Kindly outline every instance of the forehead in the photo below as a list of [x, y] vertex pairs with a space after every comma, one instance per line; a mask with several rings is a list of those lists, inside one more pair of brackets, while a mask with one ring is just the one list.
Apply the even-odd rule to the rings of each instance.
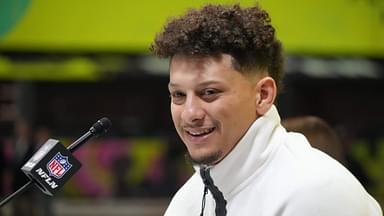
[[170, 63], [170, 79], [169, 86], [175, 86], [194, 85], [203, 82], [209, 82], [209, 81], [225, 83], [229, 85], [233, 85], [239, 80], [246, 80], [254, 84], [256, 84], [260, 78], [268, 75], [267, 71], [259, 70], [255, 71], [241, 72], [234, 67], [234, 61], [232, 56], [227, 54], [222, 54], [215, 56], [204, 56], [186, 55], [178, 54], [173, 56]]
[[215, 62], [223, 64], [228, 63], [229, 63], [228, 66], [231, 66], [232, 56], [228, 54], [225, 54], [221, 53], [223, 54], [211, 55], [198, 55], [180, 54], [176, 54], [172, 57], [171, 61], [171, 65], [174, 62], [187, 62], [192, 64], [203, 63], [207, 63], [215, 61]]
[[[203, 75], [209, 73], [221, 72], [222, 75], [224, 75], [225, 71], [238, 72], [233, 68], [232, 61], [232, 57], [227, 54], [223, 54], [215, 56], [202, 56], [188, 55], [178, 54], [173, 56], [170, 63], [170, 76], [171, 78], [181, 73], [185, 75], [189, 73], [195, 75]], [[216, 74], [219, 75], [221, 74]]]

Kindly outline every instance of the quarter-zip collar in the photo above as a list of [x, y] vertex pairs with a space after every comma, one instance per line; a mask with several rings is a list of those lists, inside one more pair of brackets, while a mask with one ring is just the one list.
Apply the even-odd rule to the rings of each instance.
[[[271, 142], [271, 139], [279, 139], [279, 136], [274, 136], [275, 129], [280, 125], [280, 117], [274, 104], [267, 113], [260, 117], [253, 123], [245, 134], [231, 152], [220, 162], [214, 166], [210, 166], [210, 175], [212, 178], [214, 184], [223, 194], [226, 200], [230, 199], [235, 194], [243, 188], [251, 177], [258, 174], [270, 154], [275, 151], [277, 142]], [[204, 167], [195, 166], [196, 171], [197, 170]], [[284, 130], [281, 126], [279, 130]]]

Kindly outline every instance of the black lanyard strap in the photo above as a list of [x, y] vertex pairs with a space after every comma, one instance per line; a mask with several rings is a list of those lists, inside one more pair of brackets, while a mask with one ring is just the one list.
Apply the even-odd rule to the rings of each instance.
[[[216, 203], [216, 205], [215, 212], [216, 216], [226, 216], [227, 212], [226, 207], [227, 202], [224, 198], [223, 193], [219, 190], [217, 186], [215, 186], [213, 180], [210, 175], [210, 171], [209, 168], [201, 168], [200, 170], [200, 174], [203, 180], [205, 186], [211, 193]], [[201, 215], [202, 216], [204, 210], [205, 200], [205, 193], [204, 191], [203, 202], [204, 202], [202, 210]]]

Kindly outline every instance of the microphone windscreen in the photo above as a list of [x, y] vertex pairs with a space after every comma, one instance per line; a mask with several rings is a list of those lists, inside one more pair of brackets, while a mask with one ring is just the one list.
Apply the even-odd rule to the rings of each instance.
[[95, 135], [98, 135], [107, 132], [107, 130], [111, 127], [112, 123], [111, 122], [107, 117], [104, 117], [99, 120], [90, 128], [90, 132]]

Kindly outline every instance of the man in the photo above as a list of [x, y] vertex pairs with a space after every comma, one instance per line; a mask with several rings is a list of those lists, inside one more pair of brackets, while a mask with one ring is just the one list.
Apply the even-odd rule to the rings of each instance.
[[296, 133], [288, 133], [280, 124], [280, 118], [274, 104], [282, 74], [282, 54], [280, 42], [277, 40], [267, 12], [257, 6], [243, 9], [238, 5], [229, 6], [209, 5], [197, 10], [191, 10], [184, 16], [171, 20], [157, 36], [151, 48], [155, 55], [162, 57], [170, 57], [170, 74], [169, 89], [171, 97], [171, 112], [176, 130], [188, 149], [189, 156], [195, 165], [196, 172], [176, 194], [166, 212], [166, 216], [229, 215], [243, 216], [250, 215], [267, 216], [282, 215], [286, 216], [375, 215], [382, 215], [379, 205], [364, 189], [358, 181], [340, 164], [326, 155], [312, 148], [304, 136]]

